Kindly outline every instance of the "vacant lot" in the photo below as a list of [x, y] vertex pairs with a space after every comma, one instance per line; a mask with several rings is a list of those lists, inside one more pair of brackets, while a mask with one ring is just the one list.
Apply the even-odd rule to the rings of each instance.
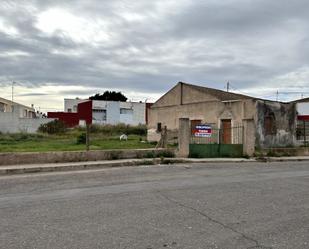
[[[72, 151], [85, 150], [86, 147], [84, 143], [78, 142], [78, 138], [83, 133], [75, 131], [71, 131], [67, 133], [62, 135], [31, 134], [0, 134], [0, 152], [25, 152], [60, 151]], [[151, 148], [155, 146], [154, 144], [146, 143], [146, 136], [133, 135], [129, 135], [127, 141], [120, 141], [118, 135], [107, 135], [99, 133], [94, 133], [90, 135], [90, 149], [93, 150], [116, 149], [126, 149]]]

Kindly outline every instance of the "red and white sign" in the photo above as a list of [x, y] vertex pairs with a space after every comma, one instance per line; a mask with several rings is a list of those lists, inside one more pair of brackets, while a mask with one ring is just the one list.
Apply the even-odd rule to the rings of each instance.
[[211, 137], [212, 133], [212, 127], [209, 125], [196, 125], [194, 131], [194, 136], [197, 137]]

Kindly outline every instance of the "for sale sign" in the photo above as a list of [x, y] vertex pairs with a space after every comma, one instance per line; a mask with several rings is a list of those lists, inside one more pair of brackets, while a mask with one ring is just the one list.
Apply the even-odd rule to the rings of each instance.
[[196, 125], [194, 131], [194, 136], [197, 137], [211, 137], [212, 133], [212, 127], [209, 125]]

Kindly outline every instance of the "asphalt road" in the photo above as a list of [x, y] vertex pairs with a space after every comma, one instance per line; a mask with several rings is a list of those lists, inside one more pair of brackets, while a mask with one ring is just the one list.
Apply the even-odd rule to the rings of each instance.
[[66, 248], [149, 249], [166, 248], [181, 249], [215, 248], [240, 249], [269, 248], [292, 249], [309, 248], [309, 162], [263, 163], [218, 164], [130, 167], [78, 172], [25, 175], [0, 177], [0, 249], [19, 248]]

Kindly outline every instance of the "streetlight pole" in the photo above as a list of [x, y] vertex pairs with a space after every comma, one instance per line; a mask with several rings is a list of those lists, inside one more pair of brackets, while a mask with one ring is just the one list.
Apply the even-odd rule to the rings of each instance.
[[14, 84], [15, 84], [17, 83], [13, 81], [12, 84], [12, 108], [11, 106], [12, 110], [12, 114], [14, 110]]
[[12, 103], [13, 105], [14, 97], [14, 84], [15, 84], [17, 83], [13, 81], [12, 84]]

